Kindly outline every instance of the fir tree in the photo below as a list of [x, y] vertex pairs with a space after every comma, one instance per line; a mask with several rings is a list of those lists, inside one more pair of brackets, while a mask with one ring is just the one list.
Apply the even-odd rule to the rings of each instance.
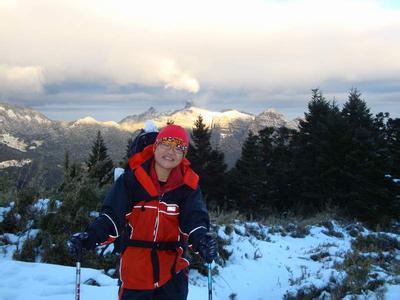
[[295, 138], [295, 142], [294, 146], [295, 152], [296, 175], [293, 182], [298, 186], [300, 193], [300, 204], [305, 212], [311, 212], [321, 210], [332, 203], [338, 204], [340, 196], [338, 188], [341, 184], [340, 179], [341, 167], [340, 167], [343, 155], [342, 142], [343, 144], [342, 132], [344, 128], [344, 123], [339, 110], [335, 102], [329, 103], [323, 96], [320, 90], [315, 88], [312, 92], [312, 98], [308, 105], [308, 111], [305, 115], [305, 120], [300, 121], [299, 133]]
[[98, 131], [96, 139], [92, 147], [92, 151], [87, 162], [88, 172], [90, 177], [96, 179], [99, 185], [101, 186], [107, 183], [111, 182], [112, 176], [113, 163], [111, 159], [107, 153], [107, 147], [106, 147], [102, 136], [100, 131]]
[[260, 205], [259, 201], [261, 192], [260, 189], [261, 177], [262, 169], [259, 142], [259, 137], [250, 131], [242, 147], [242, 151], [240, 159], [236, 163], [235, 167], [229, 172], [229, 198], [235, 208], [239, 208], [244, 213], [251, 215], [257, 214]]
[[224, 161], [224, 154], [216, 149], [212, 149], [210, 140], [211, 136], [211, 131], [204, 123], [201, 115], [199, 115], [194, 125], [191, 136], [192, 140], [192, 144], [189, 145], [188, 158], [194, 171], [200, 176], [200, 184], [207, 204], [212, 207], [219, 206], [224, 206], [225, 196], [225, 172], [227, 167]]
[[128, 156], [132, 146], [133, 140], [132, 136], [131, 138], [130, 136], [127, 141], [125, 154], [119, 162], [119, 164], [118, 162], [119, 167], [124, 168], [126, 165], [127, 167], [128, 160]]
[[260, 160], [262, 167], [260, 170], [260, 181], [258, 189], [259, 191], [259, 199], [260, 197], [259, 208], [263, 207], [264, 210], [271, 210], [273, 206], [271, 195], [272, 188], [273, 167], [272, 163], [273, 157], [273, 140], [272, 136], [274, 132], [274, 127], [266, 127], [258, 132], [259, 140], [258, 142], [259, 146], [260, 156]]
[[188, 153], [188, 157], [191, 162], [193, 169], [197, 172], [200, 177], [201, 184], [206, 174], [205, 173], [206, 164], [209, 159], [210, 154], [212, 149], [210, 141], [211, 133], [209, 129], [205, 124], [201, 115], [200, 114], [195, 122], [195, 126], [192, 130], [191, 138], [193, 144]]
[[387, 122], [386, 133], [386, 139], [389, 153], [390, 161], [390, 175], [395, 178], [400, 178], [400, 118], [393, 119], [389, 118]]
[[226, 194], [226, 172], [227, 166], [224, 160], [224, 153], [217, 149], [213, 149], [210, 153], [206, 168], [206, 175], [204, 183], [207, 188], [207, 200], [211, 207], [215, 207], [216, 206], [220, 208], [227, 209]]
[[345, 208], [347, 213], [371, 224], [375, 224], [382, 221], [393, 213], [392, 208], [392, 196], [390, 186], [385, 176], [388, 170], [385, 155], [382, 155], [381, 143], [381, 137], [366, 102], [361, 99], [361, 94], [356, 89], [352, 89], [349, 94], [348, 100], [343, 107], [342, 113], [347, 125], [347, 130], [344, 134], [347, 139], [344, 174], [348, 190], [344, 203], [346, 204]]
[[[263, 148], [262, 155], [263, 165], [265, 168], [265, 186], [263, 192], [263, 200], [267, 205], [265, 208], [266, 212], [277, 212], [282, 213], [291, 209], [295, 206], [295, 202], [297, 198], [297, 190], [293, 185], [293, 175], [295, 172], [293, 164], [293, 159], [292, 140], [297, 131], [284, 127], [273, 130], [269, 130], [270, 134], [270, 138], [266, 140], [268, 146]], [[260, 131], [260, 143], [263, 144], [263, 137], [264, 132]]]
[[68, 174], [69, 173], [70, 165], [69, 152], [67, 151], [65, 152], [64, 161], [64, 174]]

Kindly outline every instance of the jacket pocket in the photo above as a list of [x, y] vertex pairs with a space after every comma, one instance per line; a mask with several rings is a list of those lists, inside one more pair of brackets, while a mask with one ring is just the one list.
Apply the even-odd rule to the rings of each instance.
[[133, 207], [132, 212], [127, 219], [132, 230], [130, 238], [136, 240], [153, 241], [156, 228], [157, 224], [158, 206], [158, 201], [151, 201], [147, 202], [143, 201], [140, 201]]

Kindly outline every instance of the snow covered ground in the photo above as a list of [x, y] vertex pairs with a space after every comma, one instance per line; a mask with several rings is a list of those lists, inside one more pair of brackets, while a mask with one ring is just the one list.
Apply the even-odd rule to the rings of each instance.
[[[214, 300], [236, 299], [240, 300], [283, 299], [289, 292], [294, 293], [301, 288], [313, 286], [319, 288], [326, 286], [334, 277], [338, 282], [345, 277], [345, 273], [336, 269], [334, 265], [343, 262], [345, 254], [351, 249], [351, 242], [354, 238], [349, 234], [349, 230], [335, 222], [331, 222], [331, 230], [324, 226], [311, 226], [304, 237], [295, 230], [288, 234], [277, 227], [260, 225], [256, 223], [243, 223], [237, 222], [227, 226], [218, 226], [218, 235], [227, 244], [225, 248], [231, 255], [224, 266], [214, 265], [218, 272], [213, 278]], [[0, 249], [0, 300], [15, 300], [24, 299], [37, 300], [52, 299], [56, 300], [73, 299], [75, 279], [75, 268], [50, 264], [21, 262], [11, 260], [11, 255], [16, 247], [12, 245], [2, 245]], [[98, 270], [82, 268], [82, 283], [93, 278], [100, 286], [82, 284], [82, 299], [117, 299], [117, 281]], [[387, 283], [384, 286], [385, 299], [392, 300], [400, 299], [400, 278], [381, 269], [375, 268], [376, 275]], [[191, 270], [189, 300], [207, 299], [207, 278]], [[360, 299], [377, 299], [378, 293], [365, 292], [357, 297]], [[18, 242], [14, 235], [3, 236], [2, 239], [6, 238], [11, 242]], [[400, 252], [397, 248], [395, 254], [398, 262], [400, 259]], [[364, 229], [360, 229], [363, 235], [372, 234]], [[392, 237], [400, 241], [400, 236], [391, 234]], [[326, 299], [330, 299], [329, 294], [325, 293]], [[349, 295], [346, 299], [352, 299]]]

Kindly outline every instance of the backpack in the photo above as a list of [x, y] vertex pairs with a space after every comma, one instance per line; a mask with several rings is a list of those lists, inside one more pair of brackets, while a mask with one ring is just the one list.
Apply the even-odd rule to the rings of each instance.
[[[147, 121], [144, 129], [142, 129], [132, 142], [129, 148], [127, 158], [129, 158], [137, 153], [141, 152], [147, 146], [155, 143], [158, 133], [157, 129], [155, 125], [152, 121]], [[114, 246], [113, 253], [121, 253], [122, 247], [122, 234], [113, 242]], [[116, 181], [120, 175], [124, 174], [124, 169], [120, 168], [114, 168], [114, 181]], [[109, 245], [108, 245], [101, 251], [101, 256], [102, 256]], [[130, 167], [127, 161], [126, 163], [125, 169]], [[154, 125], [153, 127], [148, 125]]]
[[158, 132], [152, 131], [154, 132], [147, 132], [143, 130], [145, 129], [141, 129], [141, 131], [132, 142], [127, 155], [128, 158], [144, 150], [144, 148], [150, 145], [155, 143]]

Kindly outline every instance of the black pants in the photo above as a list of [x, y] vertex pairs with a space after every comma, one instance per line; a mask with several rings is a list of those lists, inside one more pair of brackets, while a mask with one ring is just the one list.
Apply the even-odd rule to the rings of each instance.
[[188, 274], [186, 270], [183, 270], [180, 272], [165, 284], [159, 288], [152, 290], [139, 290], [123, 289], [122, 294], [120, 296], [120, 300], [186, 300], [188, 293]]

